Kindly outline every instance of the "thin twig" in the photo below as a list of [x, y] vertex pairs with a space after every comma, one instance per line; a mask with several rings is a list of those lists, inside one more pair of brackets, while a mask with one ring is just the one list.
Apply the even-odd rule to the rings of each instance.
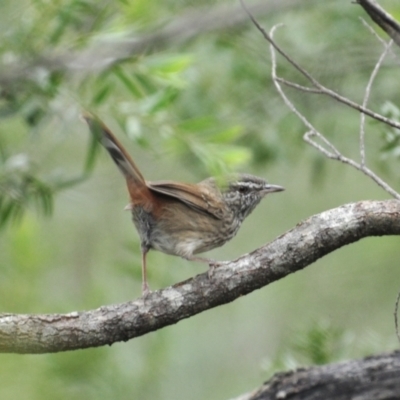
[[399, 290], [397, 297], [395, 305], [394, 315], [395, 327], [397, 337], [399, 342], [400, 342], [400, 336], [398, 322], [398, 311], [400, 299], [400, 292]]
[[359, 168], [359, 165], [355, 162], [349, 159], [347, 159], [329, 142], [329, 146], [334, 149], [334, 153], [330, 152], [314, 140], [311, 138], [316, 137], [320, 139], [324, 139], [327, 141], [324, 137], [320, 132], [313, 130], [315, 131], [309, 131], [304, 134], [303, 138], [306, 142], [312, 146], [327, 157], [331, 159], [341, 161], [346, 163], [351, 164], [356, 168]]
[[[327, 157], [331, 159], [339, 161], [345, 164], [349, 165], [363, 173], [370, 178], [379, 186], [384, 190], [395, 198], [400, 200], [400, 194], [397, 192], [389, 185], [371, 170], [367, 167], [357, 163], [353, 160], [346, 157], [338, 151], [336, 154], [331, 153], [312, 139], [313, 136], [317, 136], [319, 138], [324, 138], [326, 142], [326, 140], [322, 134], [316, 131], [308, 131], [303, 137], [306, 142], [315, 148]], [[330, 145], [335, 148], [331, 143]]]
[[[313, 135], [318, 137], [330, 150], [324, 150], [328, 153], [332, 152], [334, 153], [333, 157], [340, 155], [340, 152], [322, 135], [318, 131], [311, 123], [294, 105], [289, 99], [284, 92], [279, 82], [280, 78], [278, 78], [276, 73], [277, 67], [275, 48], [271, 43], [270, 46], [271, 58], [272, 68], [272, 78], [275, 86], [278, 92], [281, 96], [285, 103], [291, 111], [297, 115], [297, 116], [309, 130]], [[282, 25], [277, 25], [272, 28], [270, 32], [271, 38], [277, 28]]]
[[247, 8], [243, 1], [244, 0], [240, 0], [243, 8], [246, 12], [253, 23], [267, 41], [273, 46], [276, 51], [280, 54], [314, 86], [321, 91], [321, 94], [329, 96], [337, 101], [357, 110], [375, 119], [395, 128], [400, 130], [400, 123], [392, 120], [380, 114], [376, 113], [345, 97], [324, 86], [318, 81], [307, 71], [302, 67], [281, 48], [276, 43], [272, 38], [262, 27]]
[[361, 173], [362, 172], [367, 176], [369, 177], [383, 189], [392, 196], [398, 200], [400, 200], [400, 194], [382, 179], [371, 170], [367, 167], [365, 166], [360, 169]]
[[[360, 164], [345, 156], [322, 134], [315, 128], [312, 124], [295, 106], [286, 95], [282, 88], [281, 83], [309, 93], [323, 94], [327, 95], [380, 121], [392, 126], [400, 128], [400, 124], [385, 117], [368, 110], [365, 106], [369, 97], [372, 84], [377, 72], [380, 67], [384, 57], [387, 53], [389, 46], [386, 47], [374, 70], [371, 75], [364, 97], [364, 105], [362, 106], [348, 99], [343, 97], [319, 83], [315, 78], [301, 67], [275, 43], [273, 37], [276, 30], [281, 24], [274, 26], [269, 33], [266, 32], [247, 9], [242, 0], [241, 4], [254, 24], [264, 37], [270, 43], [270, 51], [272, 64], [271, 71], [273, 82], [278, 92], [287, 106], [303, 123], [308, 129], [303, 139], [327, 157], [349, 165], [362, 172], [393, 197], [400, 200], [400, 194], [389, 185], [365, 165], [365, 153], [364, 144], [361, 150], [362, 154], [362, 163]], [[309, 88], [286, 80], [277, 76], [277, 66], [276, 51], [284, 56], [290, 63], [296, 69], [308, 79], [316, 89]], [[313, 139], [316, 138], [324, 144], [322, 146]], [[362, 142], [365, 141], [363, 136]], [[364, 136], [364, 129], [362, 135]]]
[[369, 30], [370, 33], [384, 46], [386, 46], [386, 41], [380, 37], [371, 25], [367, 23], [363, 17], [359, 17], [359, 18], [364, 26], [365, 27]]
[[[365, 90], [362, 106], [366, 108], [370, 95], [372, 85], [382, 64], [390, 49], [393, 42], [391, 39], [388, 43], [385, 43], [385, 47], [374, 68], [371, 74]], [[365, 114], [361, 112], [360, 117], [360, 126], [359, 141], [361, 162], [361, 166], [364, 167], [366, 159], [365, 146]]]
[[[311, 123], [294, 105], [285, 94], [280, 84], [282, 78], [277, 77], [277, 65], [275, 48], [272, 44], [270, 45], [272, 78], [278, 92], [290, 110], [297, 115], [297, 116], [309, 130], [303, 137], [305, 141], [311, 145], [327, 157], [350, 165], [356, 169], [361, 170], [361, 166], [354, 161], [343, 156], [337, 148], [323, 135], [314, 127]], [[276, 25], [271, 29], [270, 34], [272, 40], [275, 31], [280, 25]], [[324, 145], [323, 147], [312, 138], [317, 137]], [[283, 83], [289, 83], [289, 87], [291, 82], [283, 80]]]
[[[360, 19], [362, 23], [375, 38], [381, 43], [383, 47], [386, 47], [387, 43], [384, 39], [380, 37], [371, 25], [366, 22], [364, 18], [360, 17]], [[390, 53], [390, 54], [393, 58], [395, 61], [398, 66], [399, 64], [399, 58], [397, 54], [393, 51], [393, 46], [391, 46]]]
[[400, 24], [375, 1], [367, 0], [356, 0], [355, 2], [363, 7], [366, 12], [376, 24], [382, 28], [394, 41], [400, 47]]
[[276, 80], [281, 83], [289, 87], [296, 88], [294, 89], [300, 90], [304, 92], [315, 94], [323, 94], [323, 93], [320, 89], [316, 89], [301, 85], [294, 82], [292, 82], [280, 77], [276, 77]]

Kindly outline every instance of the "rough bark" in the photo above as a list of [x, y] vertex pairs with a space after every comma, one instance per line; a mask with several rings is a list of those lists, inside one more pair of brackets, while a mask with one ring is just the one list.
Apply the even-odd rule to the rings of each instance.
[[360, 4], [375, 23], [383, 29], [393, 40], [400, 47], [400, 26], [398, 22], [388, 13], [373, 0], [357, 0], [356, 3]]
[[347, 400], [351, 399], [364, 400], [394, 400], [400, 398], [400, 351], [389, 354], [384, 354], [359, 360], [337, 363], [319, 367], [304, 368], [293, 371], [277, 374], [260, 388], [250, 393], [244, 395], [234, 400], [274, 400], [278, 399], [293, 400], [318, 400], [322, 399], [337, 400]]
[[344, 205], [311, 217], [264, 246], [233, 261], [221, 263], [210, 277], [205, 273], [165, 289], [153, 292], [145, 298], [141, 298], [126, 303], [106, 306], [90, 311], [65, 314], [38, 315], [0, 314], [0, 352], [31, 353], [57, 352], [105, 345], [120, 341], [125, 341], [172, 324], [206, 310], [229, 302], [304, 268], [325, 255], [343, 246], [369, 236], [400, 235], [400, 202], [395, 200], [387, 201], [365, 201]]

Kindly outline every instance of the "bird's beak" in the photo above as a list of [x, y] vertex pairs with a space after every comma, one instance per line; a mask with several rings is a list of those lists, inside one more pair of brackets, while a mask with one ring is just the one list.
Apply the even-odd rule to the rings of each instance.
[[283, 191], [286, 189], [284, 187], [277, 185], [267, 184], [262, 191], [264, 194]]

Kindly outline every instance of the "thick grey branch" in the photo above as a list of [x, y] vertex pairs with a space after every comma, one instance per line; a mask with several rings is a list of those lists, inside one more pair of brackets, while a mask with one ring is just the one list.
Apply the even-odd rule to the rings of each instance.
[[289, 372], [276, 374], [271, 380], [267, 382], [259, 389], [241, 397], [235, 400], [274, 400], [278, 399], [297, 400], [313, 400], [318, 399], [341, 400], [353, 399], [362, 400], [391, 400], [399, 398], [400, 388], [400, 351], [389, 354], [384, 354], [359, 360], [337, 363], [319, 367], [304, 368]]
[[400, 47], [400, 24], [388, 13], [374, 0], [357, 0], [356, 3], [360, 4], [368, 14], [374, 22], [384, 30], [393, 40]]
[[262, 287], [304, 268], [325, 255], [343, 246], [369, 236], [400, 235], [400, 202], [395, 200], [389, 201], [366, 201], [344, 205], [309, 218], [268, 244], [231, 262], [222, 263], [210, 277], [205, 273], [165, 289], [151, 293], [148, 297], [125, 303], [102, 307], [96, 310], [59, 315], [34, 315], [0, 314], [0, 352], [35, 353], [56, 352], [100, 346], [120, 341], [125, 341], [172, 324], [206, 310], [232, 301], [239, 297]]

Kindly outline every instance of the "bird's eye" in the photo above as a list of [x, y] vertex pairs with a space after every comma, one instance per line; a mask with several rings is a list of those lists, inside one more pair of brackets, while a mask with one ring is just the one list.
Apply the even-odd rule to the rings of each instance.
[[245, 186], [242, 186], [238, 188], [239, 192], [243, 194], [248, 193], [249, 189], [249, 188]]

